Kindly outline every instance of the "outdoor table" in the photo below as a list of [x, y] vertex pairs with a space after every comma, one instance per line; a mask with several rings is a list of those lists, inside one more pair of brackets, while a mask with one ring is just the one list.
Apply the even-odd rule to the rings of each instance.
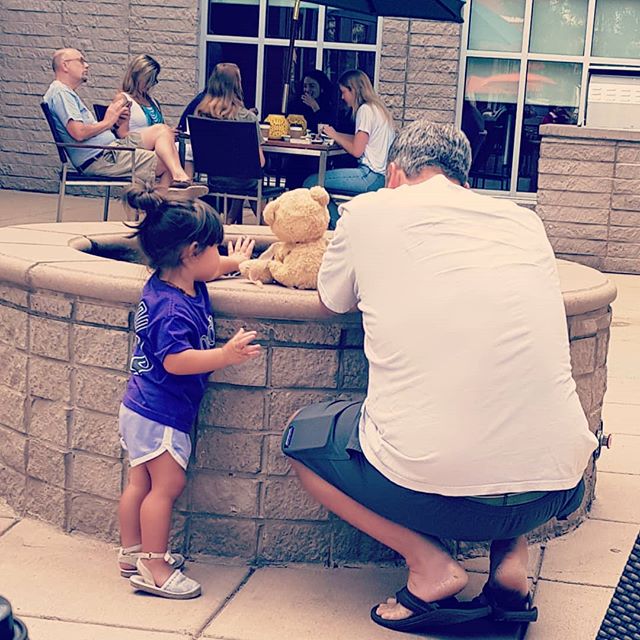
[[268, 139], [262, 145], [263, 153], [283, 154], [297, 156], [309, 156], [319, 158], [318, 179], [318, 185], [324, 186], [327, 158], [343, 155], [347, 153], [344, 149], [334, 142], [324, 143], [326, 142], [318, 143], [312, 142], [305, 138], [299, 138], [286, 141], [282, 140]]

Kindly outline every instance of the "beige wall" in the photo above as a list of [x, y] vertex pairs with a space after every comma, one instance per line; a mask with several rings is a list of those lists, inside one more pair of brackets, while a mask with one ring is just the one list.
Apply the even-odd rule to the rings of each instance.
[[542, 138], [539, 174], [537, 212], [544, 222], [552, 245], [557, 256], [606, 271], [640, 274], [640, 132], [607, 130], [561, 125], [546, 125], [541, 128]]

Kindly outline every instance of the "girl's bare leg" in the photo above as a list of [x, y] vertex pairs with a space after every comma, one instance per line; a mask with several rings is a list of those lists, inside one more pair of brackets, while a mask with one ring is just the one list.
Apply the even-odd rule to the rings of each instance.
[[140, 133], [142, 142], [144, 148], [154, 151], [170, 174], [172, 179], [180, 181], [189, 180], [189, 177], [182, 167], [180, 163], [178, 152], [175, 145], [175, 136], [172, 129], [162, 123], [141, 129]]
[[[407, 586], [411, 593], [428, 602], [439, 600], [456, 594], [466, 586], [468, 578], [462, 566], [453, 559], [438, 540], [418, 533], [388, 520], [365, 507], [337, 489], [299, 462], [291, 460], [292, 465], [304, 489], [328, 509], [350, 524], [401, 554], [405, 558], [409, 571]], [[383, 618], [396, 620], [410, 616], [412, 612], [391, 598], [379, 606], [377, 612]]]
[[[142, 502], [140, 514], [142, 541], [142, 548], [143, 552], [163, 553], [167, 551], [173, 505], [184, 489], [186, 482], [186, 475], [184, 470], [173, 458], [169, 452], [164, 453], [145, 464], [151, 480], [151, 489]], [[162, 559], [145, 559], [143, 561], [153, 575], [156, 585], [161, 586], [173, 572], [173, 568]]]
[[[120, 539], [122, 547], [130, 547], [141, 543], [140, 510], [143, 501], [151, 489], [151, 481], [145, 465], [139, 465], [129, 469], [127, 485], [120, 498], [119, 507]], [[135, 568], [127, 564], [120, 564], [121, 568], [128, 569]]]

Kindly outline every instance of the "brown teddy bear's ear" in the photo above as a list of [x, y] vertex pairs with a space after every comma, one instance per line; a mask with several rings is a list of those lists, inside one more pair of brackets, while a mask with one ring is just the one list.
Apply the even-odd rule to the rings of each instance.
[[268, 203], [263, 210], [263, 218], [265, 223], [270, 226], [275, 221], [275, 217], [276, 211], [278, 207], [277, 200], [275, 200]]
[[310, 196], [315, 200], [321, 205], [324, 206], [328, 205], [330, 198], [328, 193], [323, 187], [319, 186], [315, 186], [310, 188]]

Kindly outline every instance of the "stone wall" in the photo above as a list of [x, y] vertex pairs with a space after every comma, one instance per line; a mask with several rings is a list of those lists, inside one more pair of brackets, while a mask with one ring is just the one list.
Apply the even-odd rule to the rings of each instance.
[[150, 53], [162, 64], [161, 81], [158, 87], [157, 96], [169, 121], [176, 122], [185, 105], [199, 90], [197, 86], [199, 56], [198, 47], [199, 21], [197, 0], [166, 0], [160, 3], [150, 0], [107, 0], [99, 2], [88, 0], [4, 0], [0, 7], [2, 71], [3, 86], [0, 95], [0, 188], [46, 191], [58, 191], [57, 172], [59, 160], [38, 103], [52, 80], [51, 57], [54, 50], [64, 47], [79, 47], [90, 63], [89, 82], [78, 91], [87, 105], [110, 102], [118, 88], [128, 61], [135, 54]]
[[607, 271], [639, 274], [640, 268], [640, 132], [603, 130], [559, 125], [546, 125], [541, 128], [542, 139], [539, 169], [537, 212], [543, 220], [553, 247], [558, 256]]
[[455, 119], [456, 96], [457, 92], [461, 29], [461, 24], [419, 20], [385, 19], [383, 25], [381, 60], [378, 89], [386, 105], [391, 109], [397, 124], [401, 126], [418, 118], [425, 117], [437, 122], [453, 123]]
[[[127, 366], [133, 343], [133, 314], [147, 271], [143, 266], [100, 258], [76, 249], [117, 243], [124, 233], [120, 223], [63, 223], [3, 229], [3, 254], [0, 258], [0, 451], [0, 493], [18, 513], [42, 518], [68, 531], [78, 531], [115, 541], [117, 537], [117, 503], [126, 475], [126, 464], [119, 446], [117, 414], [128, 375]], [[189, 554], [203, 553], [261, 562], [302, 561], [332, 563], [394, 560], [394, 554], [329, 514], [302, 493], [278, 447], [285, 421], [295, 410], [310, 403], [337, 398], [363, 398], [368, 376], [360, 317], [354, 314], [322, 321], [316, 293], [267, 286], [262, 289], [237, 278], [209, 284], [216, 317], [217, 340], [224, 342], [241, 326], [256, 328], [264, 348], [261, 358], [247, 366], [224, 369], [211, 376], [199, 416], [187, 489], [177, 505], [173, 531], [175, 548]], [[606, 385], [606, 361], [614, 286], [600, 273], [576, 264], [560, 262], [559, 269], [567, 316], [573, 372], [580, 400], [594, 432], [598, 429]], [[552, 536], [578, 524], [592, 501], [595, 482], [593, 466], [588, 471], [586, 496], [581, 510], [565, 523], [552, 523], [533, 536]], [[458, 544], [459, 552], [474, 553], [478, 545]]]

